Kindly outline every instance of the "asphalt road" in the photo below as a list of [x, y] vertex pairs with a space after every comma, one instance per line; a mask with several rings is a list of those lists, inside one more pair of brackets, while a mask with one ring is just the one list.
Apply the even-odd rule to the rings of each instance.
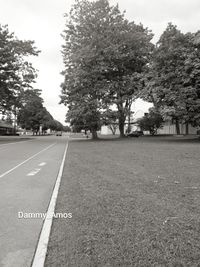
[[1, 141], [0, 148], [0, 267], [26, 267], [30, 266], [42, 226], [43, 218], [22, 218], [28, 213], [45, 213], [47, 209], [58, 173], [63, 156], [65, 146], [68, 141], [67, 137], [42, 137], [24, 141], [4, 144]]

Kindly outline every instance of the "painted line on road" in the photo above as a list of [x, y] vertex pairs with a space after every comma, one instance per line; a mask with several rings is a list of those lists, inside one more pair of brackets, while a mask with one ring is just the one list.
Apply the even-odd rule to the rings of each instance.
[[26, 175], [29, 176], [33, 176], [37, 174], [41, 169], [42, 168], [37, 168], [35, 169]]
[[[37, 174], [41, 169], [42, 168], [35, 168], [35, 169], [28, 173], [27, 176], [33, 176]], [[41, 167], [42, 167], [46, 165], [46, 162], [41, 162], [41, 163], [37, 165]]]
[[42, 166], [46, 165], [46, 162], [43, 162], [38, 165], [38, 166]]
[[57, 143], [54, 143], [44, 149], [35, 154], [27, 159], [21, 163], [17, 165], [11, 169], [7, 171], [0, 175], [0, 179], [1, 178], [8, 174], [19, 167], [24, 164], [30, 160], [34, 158], [41, 153], [47, 150], [56, 144]]
[[[39, 239], [35, 253], [33, 259], [31, 267], [43, 267], [44, 265], [47, 252], [47, 249], [50, 235], [53, 218], [53, 216], [47, 217], [49, 216], [46, 216], [39, 238]], [[61, 179], [63, 172], [65, 160], [68, 148], [68, 142], [67, 142], [63, 156], [63, 157], [59, 171], [56, 181], [51, 198], [50, 202], [48, 207], [47, 214], [53, 214], [55, 211], [55, 207], [58, 194], [59, 186], [60, 188]]]

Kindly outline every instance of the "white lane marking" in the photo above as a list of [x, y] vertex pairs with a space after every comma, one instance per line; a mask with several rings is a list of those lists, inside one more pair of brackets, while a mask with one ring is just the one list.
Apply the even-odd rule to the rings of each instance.
[[[32, 263], [31, 267], [42, 267], [44, 266], [47, 250], [51, 228], [52, 224], [53, 216], [47, 217], [49, 216], [46, 216], [39, 238], [39, 239], [35, 253]], [[68, 147], [68, 143], [67, 142], [65, 149], [61, 165], [59, 171], [56, 181], [51, 198], [50, 203], [48, 207], [47, 214], [53, 214], [55, 211], [55, 207], [61, 180], [62, 175], [63, 173], [64, 165]]]
[[0, 144], [0, 147], [8, 145], [11, 145], [21, 143], [29, 142], [35, 140], [33, 139], [29, 140], [23, 141], [14, 142], [10, 143]]
[[51, 147], [55, 145], [57, 143], [54, 143], [44, 149], [35, 154], [27, 159], [21, 163], [17, 165], [11, 169], [7, 171], [0, 175], [0, 179], [1, 178], [8, 174], [17, 168], [24, 164], [38, 155], [43, 152], [47, 150]]
[[26, 175], [29, 176], [33, 176], [37, 174], [41, 169], [42, 168], [37, 168], [35, 169]]
[[39, 164], [39, 166], [43, 166], [46, 165], [46, 162], [43, 162]]

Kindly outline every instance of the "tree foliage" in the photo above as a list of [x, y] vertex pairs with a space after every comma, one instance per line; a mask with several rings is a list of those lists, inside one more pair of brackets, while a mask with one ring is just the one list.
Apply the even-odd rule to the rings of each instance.
[[41, 98], [41, 94], [40, 90], [34, 89], [35, 90], [31, 89], [25, 90], [21, 96], [21, 107], [19, 111], [18, 118], [18, 124], [23, 128], [27, 130], [31, 130], [37, 134], [40, 130], [40, 126], [42, 126], [42, 133], [44, 134], [47, 129], [50, 129], [55, 131], [62, 130], [63, 126], [60, 122], [56, 121], [43, 105], [43, 99]]
[[64, 130], [64, 126], [58, 121], [54, 119], [52, 120], [50, 120], [49, 127], [51, 130], [56, 131], [60, 131]]
[[139, 126], [140, 127], [142, 131], [149, 131], [151, 135], [155, 135], [156, 134], [158, 129], [163, 127], [163, 122], [164, 122], [162, 117], [160, 113], [159, 112], [154, 109], [156, 108], [150, 108], [149, 111], [150, 112], [137, 121]]
[[27, 61], [27, 56], [33, 55], [37, 56], [39, 52], [34, 46], [34, 41], [22, 41], [16, 38], [13, 33], [9, 33], [8, 26], [0, 26], [0, 111], [3, 115], [7, 111], [13, 110], [20, 105], [20, 101], [19, 96], [22, 91], [26, 89], [31, 87], [31, 83], [34, 82], [36, 75], [36, 71], [33, 67], [32, 64]]
[[18, 122], [22, 128], [24, 128], [28, 130], [32, 130], [37, 133], [39, 130], [44, 114], [43, 101], [38, 90], [28, 90], [24, 92], [23, 91], [22, 102], [22, 106], [19, 112], [18, 117]]
[[67, 125], [65, 126], [63, 126], [63, 131], [66, 132], [71, 132], [71, 128]]
[[193, 34], [190, 33], [184, 34], [179, 31], [176, 26], [169, 23], [166, 29], [161, 36], [155, 49], [146, 79], [146, 87], [144, 93], [144, 98], [153, 102], [155, 107], [161, 111], [165, 118], [172, 118], [176, 123], [177, 133], [180, 134], [179, 122], [190, 123], [194, 125], [200, 125], [200, 94], [199, 87], [200, 83], [199, 76], [200, 72], [199, 33]]
[[78, 121], [78, 124], [89, 128], [95, 138], [95, 132], [101, 124], [102, 114], [109, 106], [115, 104], [118, 110], [118, 115], [120, 126], [121, 135], [124, 135], [124, 124], [126, 116], [136, 92], [141, 85], [140, 82], [141, 74], [148, 61], [152, 48], [150, 41], [152, 37], [151, 33], [141, 25], [137, 25], [133, 22], [129, 22], [124, 17], [124, 13], [120, 12], [118, 6], [110, 6], [107, 0], [90, 1], [84, 0], [81, 1], [77, 0], [68, 17], [64, 34], [65, 43], [63, 47], [63, 56], [65, 67], [64, 75], [65, 79], [62, 88], [61, 102], [67, 105], [69, 109], [67, 116], [68, 120], [73, 124]]
[[0, 109], [3, 119], [5, 116], [7, 121], [13, 122], [13, 115], [21, 127], [26, 129], [30, 129], [37, 133], [41, 125], [44, 133], [48, 129], [58, 129], [62, 128], [62, 124], [54, 120], [52, 116], [43, 105], [43, 101], [40, 90], [33, 89], [32, 84], [34, 83], [37, 76], [37, 72], [28, 60], [28, 56], [36, 56], [40, 53], [35, 46], [33, 41], [23, 41], [14, 36], [14, 33], [10, 33], [7, 25], [2, 27], [0, 24]]

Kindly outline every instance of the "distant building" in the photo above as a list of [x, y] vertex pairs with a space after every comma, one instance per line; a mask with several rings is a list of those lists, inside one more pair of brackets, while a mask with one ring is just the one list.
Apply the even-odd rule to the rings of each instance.
[[[131, 131], [140, 130], [139, 125], [138, 127], [137, 121], [138, 119], [144, 116], [144, 111], [143, 113], [140, 109], [139, 112], [137, 112], [137, 116], [134, 116], [136, 113], [133, 113], [130, 118], [130, 129]], [[101, 128], [100, 134], [101, 133], [103, 135], [108, 135], [112, 134], [112, 132], [109, 126], [105, 125], [104, 124]], [[126, 133], [128, 129], [128, 126], [129, 124], [127, 119], [124, 126], [124, 133]], [[119, 128], [117, 127], [115, 134], [119, 134], [120, 132], [119, 133]], [[117, 126], [117, 123], [116, 124]]]
[[[146, 102], [141, 99], [137, 99], [133, 104], [132, 109], [131, 108], [132, 112], [130, 119], [130, 121], [131, 131], [140, 130], [140, 129], [137, 123], [137, 120], [148, 114], [148, 112], [149, 108], [153, 107], [153, 103]], [[174, 123], [173, 123], [169, 120], [164, 123], [163, 128], [159, 129], [158, 129], [157, 133], [160, 134], [171, 134], [175, 135], [176, 133], [176, 127]], [[109, 126], [103, 125], [100, 132], [103, 135], [108, 135], [113, 133], [109, 127]], [[198, 129], [189, 125], [188, 128], [188, 134], [197, 134]], [[186, 125], [182, 123], [180, 123], [180, 133], [181, 135], [186, 134]], [[128, 126], [128, 120], [126, 120], [124, 129], [124, 133], [126, 133]], [[117, 134], [119, 134], [119, 129], [117, 126], [116, 133]], [[149, 134], [149, 132], [145, 130], [144, 134]]]
[[[157, 133], [160, 134], [171, 134], [175, 135], [176, 133], [176, 125], [170, 121], [166, 121], [163, 126], [163, 128], [159, 129], [158, 129]], [[186, 134], [186, 124], [182, 123], [179, 124], [180, 129], [180, 133], [181, 135]], [[193, 127], [189, 124], [188, 127], [188, 134], [197, 134], [197, 128]]]
[[[103, 125], [101, 128], [100, 134], [105, 135], [111, 135], [112, 133], [111, 128], [110, 130], [109, 126]], [[140, 130], [140, 129], [137, 123], [133, 123], [129, 124], [131, 125], [131, 131]], [[124, 132], [125, 134], [128, 128], [128, 123], [125, 123]], [[118, 126], [115, 133], [116, 134], [120, 134]]]
[[13, 133], [14, 131], [14, 127], [10, 124], [4, 121], [0, 120], [0, 135], [8, 135]]
[[[139, 125], [138, 127], [137, 120], [142, 117], [143, 117], [150, 107], [152, 107], [152, 104], [144, 101], [142, 99], [138, 99], [133, 103], [132, 110], [131, 108], [132, 113], [130, 117], [130, 121], [131, 131], [140, 130]], [[102, 125], [100, 133], [103, 135], [108, 135], [112, 134], [112, 132], [108, 125]], [[129, 126], [128, 119], [127, 119], [125, 123], [124, 132], [125, 134]], [[116, 133], [117, 134], [119, 134], [119, 129], [117, 126]]]

